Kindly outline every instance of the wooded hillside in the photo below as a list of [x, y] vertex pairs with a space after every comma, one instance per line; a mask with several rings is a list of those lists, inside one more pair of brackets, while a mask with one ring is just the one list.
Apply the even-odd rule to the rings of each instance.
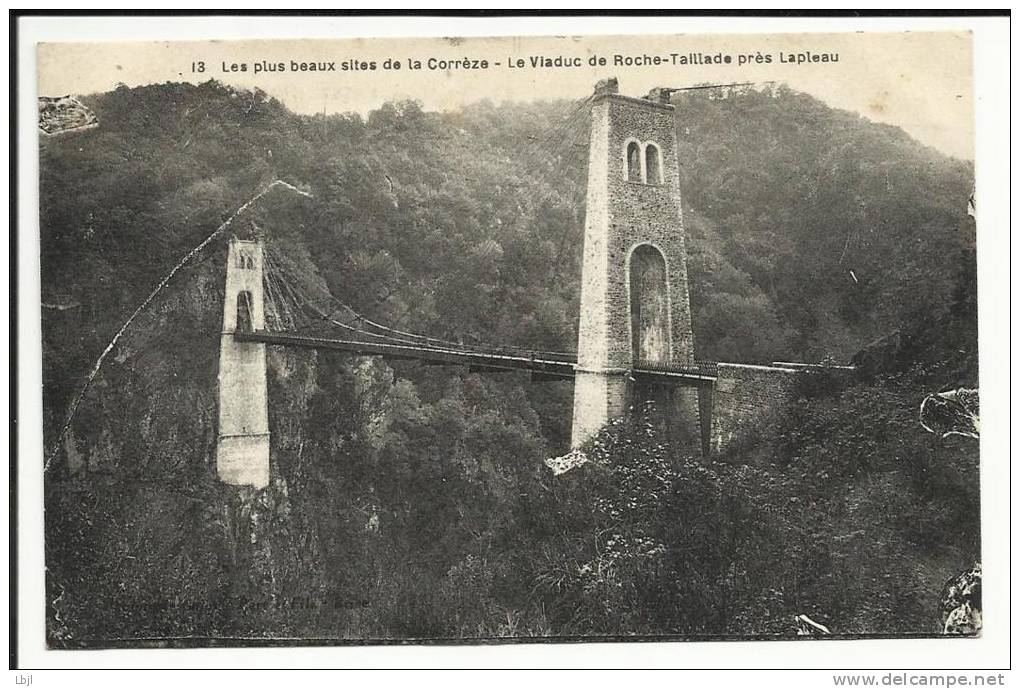
[[[116, 639], [235, 636], [337, 638], [575, 635], [790, 633], [792, 615], [806, 612], [841, 633], [933, 632], [941, 582], [978, 556], [977, 448], [970, 440], [936, 441], [916, 424], [917, 406], [928, 391], [977, 382], [974, 228], [965, 208], [974, 181], [971, 166], [923, 147], [900, 130], [829, 108], [811, 96], [780, 89], [687, 94], [680, 103], [681, 179], [698, 359], [750, 362], [848, 360], [864, 346], [895, 331], [906, 344], [887, 351], [876, 375], [843, 392], [807, 391], [795, 409], [718, 461], [697, 461], [655, 435], [640, 413], [604, 433], [605, 459], [554, 479], [541, 460], [567, 450], [571, 386], [323, 353], [271, 352], [269, 371], [275, 484], [259, 496], [218, 485], [213, 464], [224, 245], [216, 244], [179, 275], [126, 336], [96, 380], [46, 481], [46, 519], [50, 641], [59, 645], [118, 643]], [[236, 230], [256, 232], [353, 308], [380, 322], [433, 335], [557, 350], [575, 350], [584, 216], [585, 137], [575, 126], [577, 103], [475, 104], [454, 113], [425, 112], [414, 102], [387, 103], [369, 115], [297, 116], [269, 97], [212, 83], [125, 88], [81, 99], [98, 115], [98, 128], [42, 140], [40, 157], [43, 344], [45, 430], [50, 441], [91, 363], [154, 283], [262, 185], [279, 178], [309, 191], [314, 199], [275, 194], [244, 217]]]

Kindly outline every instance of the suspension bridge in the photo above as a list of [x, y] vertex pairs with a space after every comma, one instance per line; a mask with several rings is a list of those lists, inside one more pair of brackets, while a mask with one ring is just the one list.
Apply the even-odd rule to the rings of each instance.
[[[334, 295], [311, 265], [304, 265], [264, 232], [246, 240], [234, 235], [228, 243], [218, 377], [217, 474], [225, 483], [261, 487], [269, 485], [270, 434], [266, 347], [336, 351], [432, 366], [459, 366], [478, 373], [527, 373], [531, 381], [570, 381], [575, 387], [571, 446], [580, 447], [612, 419], [624, 415], [638, 393], [661, 402], [671, 425], [690, 429], [700, 452], [719, 449], [738, 428], [789, 395], [792, 377], [804, 371], [796, 365], [761, 366], [705, 362], [695, 359], [679, 186], [678, 118], [672, 89], [655, 89], [642, 99], [619, 95], [615, 78], [600, 82], [591, 96], [575, 104], [558, 127], [523, 147], [521, 158], [545, 161], [528, 169], [532, 176], [559, 174], [558, 166], [576, 163], [579, 147], [586, 151], [588, 172], [577, 350], [555, 351], [415, 332], [371, 320]], [[279, 179], [258, 193], [182, 259], [137, 308], [96, 361], [71, 409], [44, 467], [49, 466], [91, 382], [126, 330], [182, 267], [229, 228], [231, 222], [275, 187], [310, 196]], [[581, 148], [576, 141], [579, 131], [587, 131], [588, 143]]]

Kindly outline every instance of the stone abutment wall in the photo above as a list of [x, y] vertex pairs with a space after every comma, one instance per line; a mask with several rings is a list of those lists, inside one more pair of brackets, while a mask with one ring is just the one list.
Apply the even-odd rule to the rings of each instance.
[[711, 451], [723, 450], [741, 428], [764, 417], [773, 411], [780, 410], [792, 401], [797, 392], [799, 379], [805, 374], [802, 369], [772, 366], [719, 363], [718, 368], [718, 377], [711, 391], [711, 426], [707, 434]]

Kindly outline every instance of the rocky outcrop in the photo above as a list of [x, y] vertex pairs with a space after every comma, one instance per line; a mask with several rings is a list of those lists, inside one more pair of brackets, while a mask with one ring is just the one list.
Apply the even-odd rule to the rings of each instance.
[[919, 414], [920, 425], [926, 430], [943, 438], [953, 435], [958, 435], [978, 439], [980, 431], [979, 406], [979, 395], [977, 389], [960, 388], [953, 390], [928, 395], [921, 403]]
[[48, 97], [42, 96], [38, 98], [39, 120], [39, 127], [42, 133], [48, 135], [56, 135], [95, 127], [99, 125], [97, 116], [88, 108], [73, 96], [68, 95], [60, 97]]
[[972, 568], [953, 577], [946, 584], [941, 594], [940, 603], [942, 633], [949, 635], [974, 635], [980, 632], [982, 625], [982, 570], [980, 562], [976, 562]]
[[549, 458], [545, 460], [545, 464], [553, 471], [554, 476], [558, 476], [586, 463], [589, 460], [587, 454], [580, 449], [573, 449], [568, 453], [559, 457]]

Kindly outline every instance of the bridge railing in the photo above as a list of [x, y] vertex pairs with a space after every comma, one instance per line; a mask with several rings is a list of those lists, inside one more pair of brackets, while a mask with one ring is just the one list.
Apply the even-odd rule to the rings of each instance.
[[[504, 357], [510, 357], [534, 361], [543, 361], [575, 364], [577, 360], [577, 352], [536, 349], [511, 345], [496, 345], [489, 343], [465, 341], [457, 342], [420, 335], [411, 338], [395, 337], [363, 330], [355, 322], [349, 325], [343, 324], [345, 330], [343, 339], [355, 342], [384, 345], [389, 344], [415, 349], [427, 349], [477, 355], [487, 354]], [[718, 372], [716, 362], [696, 361], [692, 363], [664, 362], [638, 359], [633, 366], [636, 371], [657, 372], [716, 377]], [[288, 334], [326, 338], [335, 337], [337, 323], [323, 319], [317, 323], [312, 323], [295, 331], [279, 330], [279, 334]]]
[[[410, 349], [426, 349], [440, 351], [457, 352], [470, 355], [491, 355], [529, 360], [573, 364], [577, 362], [577, 352], [532, 349], [510, 345], [494, 345], [486, 343], [461, 342], [457, 343], [445, 340], [420, 335], [416, 342], [360, 330], [352, 326], [343, 338], [355, 342], [384, 345], [390, 344]], [[636, 371], [668, 373], [706, 377], [716, 377], [718, 373], [718, 365], [714, 362], [697, 361], [690, 364], [674, 362], [663, 362], [647, 360], [637, 360], [632, 368]], [[298, 336], [310, 336], [329, 337], [335, 335], [335, 329], [327, 326], [320, 328], [312, 327], [291, 334]], [[278, 334], [288, 334], [285, 330]]]
[[[416, 334], [413, 338], [396, 337], [368, 331], [359, 327], [358, 321], [354, 321], [345, 327], [345, 339], [361, 342], [384, 344], [388, 343], [430, 349], [462, 352], [468, 354], [491, 354], [500, 356], [568, 363], [576, 363], [577, 356], [575, 352], [570, 352], [535, 349], [510, 345], [496, 345], [488, 343], [466, 341], [458, 342]], [[297, 335], [330, 337], [336, 334], [336, 324], [325, 319], [321, 322], [293, 333]], [[286, 330], [280, 330], [280, 334], [286, 334]]]
[[662, 362], [638, 359], [634, 365], [634, 370], [639, 371], [659, 372], [714, 377], [718, 376], [718, 364], [714, 362], [706, 362], [696, 361], [690, 364], [675, 362]]

